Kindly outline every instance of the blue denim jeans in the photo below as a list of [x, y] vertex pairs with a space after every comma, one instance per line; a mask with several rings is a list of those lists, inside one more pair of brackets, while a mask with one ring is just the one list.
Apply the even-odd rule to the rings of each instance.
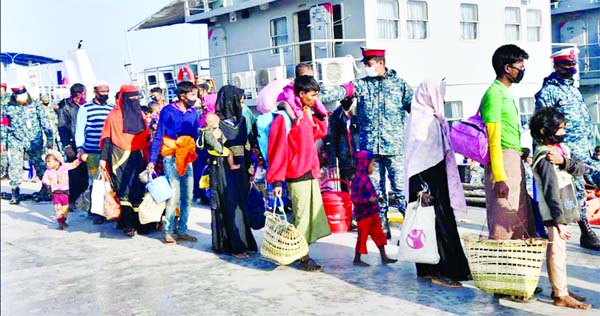
[[182, 235], [187, 232], [187, 223], [189, 211], [192, 202], [193, 188], [193, 176], [192, 163], [189, 163], [186, 170], [186, 172], [182, 177], [178, 173], [175, 164], [175, 156], [163, 157], [164, 172], [172, 188], [173, 194], [172, 198], [167, 201], [166, 210], [166, 220], [164, 225], [166, 233], [173, 234], [175, 221], [176, 208], [179, 207], [180, 213], [178, 224], [178, 234]]

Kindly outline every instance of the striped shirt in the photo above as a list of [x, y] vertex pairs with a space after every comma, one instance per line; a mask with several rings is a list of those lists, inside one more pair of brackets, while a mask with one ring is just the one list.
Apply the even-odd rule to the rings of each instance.
[[106, 103], [104, 104], [98, 104], [93, 102], [82, 105], [79, 109], [77, 116], [76, 127], [75, 140], [77, 148], [83, 148], [88, 153], [100, 153], [100, 138], [103, 127], [109, 112], [113, 109], [114, 105]]

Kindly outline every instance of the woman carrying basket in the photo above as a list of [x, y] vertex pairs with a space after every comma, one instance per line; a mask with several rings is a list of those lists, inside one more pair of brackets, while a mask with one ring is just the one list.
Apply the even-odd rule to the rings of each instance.
[[[466, 203], [453, 150], [450, 145], [448, 125], [444, 117], [444, 107], [445, 81], [439, 81], [427, 80], [420, 84], [415, 93], [410, 114], [408, 120], [405, 139], [405, 187], [409, 187], [409, 201], [414, 203], [418, 198], [418, 194], [422, 193], [424, 202], [433, 204], [435, 211], [436, 236], [440, 261], [436, 264], [416, 264], [417, 276], [431, 279], [433, 283], [448, 287], [462, 287], [459, 281], [471, 279], [469, 266], [460, 241], [454, 214], [454, 210], [466, 210]], [[424, 188], [428, 188], [429, 193], [424, 193]]]

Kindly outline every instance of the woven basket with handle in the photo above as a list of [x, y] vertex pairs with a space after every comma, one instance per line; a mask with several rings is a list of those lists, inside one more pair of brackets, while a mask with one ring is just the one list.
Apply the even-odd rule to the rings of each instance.
[[283, 203], [279, 197], [278, 202], [281, 208], [276, 204], [271, 211], [265, 211], [265, 226], [263, 230], [263, 239], [260, 251], [261, 256], [280, 265], [288, 265], [308, 254], [308, 244], [304, 237], [298, 231], [294, 225], [288, 222], [285, 213], [282, 211]]
[[546, 253], [548, 240], [533, 238], [521, 240], [492, 240], [485, 238], [474, 236], [464, 238], [466, 254], [475, 285], [485, 292], [527, 297], [528, 298], [532, 296], [538, 283], [541, 269]]

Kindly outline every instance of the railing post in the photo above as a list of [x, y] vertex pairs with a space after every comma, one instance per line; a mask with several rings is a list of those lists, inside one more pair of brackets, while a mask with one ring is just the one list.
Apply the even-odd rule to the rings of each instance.
[[285, 66], [285, 59], [283, 51], [283, 49], [280, 49], [279, 52], [279, 59], [280, 67], [282, 67], [285, 74], [286, 77], [287, 75], [287, 70]]
[[222, 82], [222, 86], [227, 85], [228, 83], [227, 72], [228, 74], [227, 64], [225, 58], [227, 57], [221, 57], [221, 68]]
[[253, 58], [252, 53], [249, 53], [247, 54], [248, 58], [248, 64], [250, 73], [252, 74], [254, 78], [252, 81], [252, 86], [250, 87], [252, 90], [252, 97], [253, 99], [256, 98], [257, 93], [256, 74], [254, 73]]
[[312, 66], [314, 70], [314, 77], [316, 81], [319, 81], [319, 77], [315, 60], [315, 46], [313, 41], [311, 39], [311, 44], [310, 42], [311, 48], [311, 56]]

